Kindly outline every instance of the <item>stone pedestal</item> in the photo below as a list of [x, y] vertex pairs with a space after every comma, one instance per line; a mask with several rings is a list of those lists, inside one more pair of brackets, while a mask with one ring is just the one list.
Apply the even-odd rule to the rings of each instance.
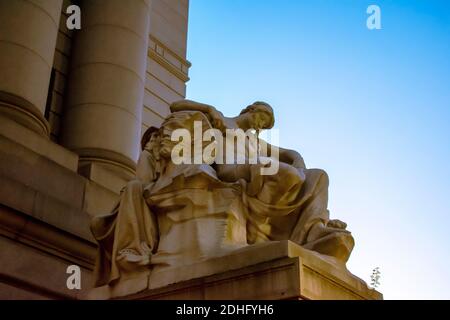
[[[364, 281], [351, 274], [345, 267], [326, 257], [305, 249], [289, 241], [281, 241], [249, 246], [228, 255], [207, 260], [188, 266], [173, 268], [161, 268], [134, 280], [135, 284], [145, 284], [146, 289], [139, 293], [122, 297], [126, 299], [146, 300], [155, 299], [203, 299], [207, 300], [226, 299], [238, 300], [243, 299], [269, 299], [273, 300], [284, 299], [354, 299], [373, 300], [382, 299], [382, 294], [368, 287]], [[129, 282], [130, 288], [133, 283]]]

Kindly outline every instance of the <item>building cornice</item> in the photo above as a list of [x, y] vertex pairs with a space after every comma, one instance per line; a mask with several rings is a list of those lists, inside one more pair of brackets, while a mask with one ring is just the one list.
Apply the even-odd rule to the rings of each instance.
[[184, 58], [178, 55], [156, 38], [150, 34], [149, 41], [149, 48], [148, 53], [149, 57], [157, 62], [167, 70], [178, 78], [184, 82], [189, 82], [188, 71], [191, 66], [190, 62]]

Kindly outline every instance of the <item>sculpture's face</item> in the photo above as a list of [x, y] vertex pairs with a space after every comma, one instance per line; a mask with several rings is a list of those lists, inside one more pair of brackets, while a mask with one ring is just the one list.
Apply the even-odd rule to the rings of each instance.
[[159, 145], [160, 141], [159, 134], [158, 132], [154, 132], [150, 137], [150, 138], [147, 143], [145, 147], [145, 149], [149, 149], [148, 150], [157, 148]]
[[248, 111], [249, 124], [251, 128], [259, 130], [264, 129], [270, 129], [271, 127], [272, 120], [269, 114], [265, 112], [258, 110], [253, 110], [249, 112]]
[[175, 144], [171, 139], [170, 135], [166, 134], [163, 134], [160, 140], [160, 155], [165, 158], [170, 158], [172, 150]]
[[153, 133], [149, 141], [149, 143], [153, 146], [157, 146], [160, 142], [160, 137], [159, 133]]

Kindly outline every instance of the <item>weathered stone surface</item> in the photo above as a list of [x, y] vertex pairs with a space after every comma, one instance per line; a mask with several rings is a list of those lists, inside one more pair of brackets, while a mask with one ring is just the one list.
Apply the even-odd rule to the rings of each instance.
[[[63, 255], [59, 255], [56, 251], [44, 253], [40, 250], [20, 242], [16, 239], [12, 240], [0, 235], [0, 258], [2, 262], [0, 265], [0, 282], [3, 282], [10, 286], [28, 291], [31, 295], [48, 299], [78, 299], [83, 297], [92, 285], [92, 275], [91, 270], [81, 267], [81, 286], [82, 290], [68, 290], [66, 283], [68, 275], [66, 272], [68, 266], [74, 264], [81, 266], [81, 263], [66, 260]], [[4, 292], [0, 290], [0, 298], [7, 299], [10, 293]], [[19, 292], [18, 294], [25, 294]]]
[[[137, 167], [136, 178], [128, 183], [121, 192], [120, 199], [111, 213], [94, 217], [91, 227], [94, 236], [99, 244], [95, 288], [91, 298], [117, 298], [147, 289], [159, 288], [165, 285], [233, 270], [233, 265], [238, 264], [240, 268], [257, 264], [273, 259], [296, 256], [291, 253], [294, 247], [287, 245], [284, 251], [273, 245], [277, 241], [290, 240], [323, 256], [337, 270], [344, 268], [355, 243], [344, 222], [330, 219], [328, 208], [328, 177], [323, 170], [307, 169], [301, 156], [292, 150], [270, 148], [271, 155], [262, 155], [257, 144], [263, 143], [249, 129], [270, 129], [274, 122], [273, 110], [267, 103], [257, 102], [247, 107], [236, 118], [226, 118], [212, 106], [190, 101], [180, 101], [171, 105], [172, 114], [167, 116], [160, 129], [152, 127], [145, 133], [141, 143], [142, 151]], [[205, 159], [195, 162], [196, 154], [208, 146], [202, 138], [207, 131], [215, 129], [215, 144], [229, 141], [228, 134], [230, 130], [248, 131], [240, 147], [232, 144], [245, 163], [225, 162], [216, 157], [206, 164]], [[188, 137], [182, 151], [188, 158], [179, 163], [174, 158], [174, 150], [180, 146], [173, 137], [174, 132], [184, 132]], [[277, 171], [266, 175], [261, 172], [268, 166], [261, 164], [260, 159], [270, 157], [271, 165], [276, 165]], [[248, 154], [256, 153], [257, 163], [248, 163]], [[338, 295], [330, 289], [323, 289], [331, 295]], [[314, 291], [311, 296], [319, 297], [320, 292]], [[219, 256], [223, 261], [213, 264]], [[247, 262], [242, 263], [243, 256]]]
[[[148, 279], [148, 288], [142, 292], [134, 295], [123, 297], [129, 299], [246, 299], [362, 299], [382, 299], [382, 295], [375, 290], [369, 288], [364, 281], [352, 275], [344, 266], [336, 267], [335, 263], [318, 254], [303, 248], [289, 241], [283, 241], [251, 246], [228, 255], [211, 259], [189, 266], [155, 271]], [[144, 277], [141, 281], [146, 282]]]
[[[6, 299], [30, 298], [37, 299], [79, 298], [82, 294], [67, 293], [64, 278], [68, 277], [61, 266], [65, 263], [81, 265], [88, 281], [94, 262], [96, 245], [89, 229], [89, 217], [110, 212], [122, 188], [134, 174], [135, 154], [138, 149], [141, 126], [160, 123], [163, 119], [157, 113], [168, 114], [170, 101], [163, 101], [160, 97], [173, 97], [178, 99], [184, 96], [189, 64], [186, 60], [187, 1], [167, 0], [150, 11], [152, 0], [108, 1], [106, 8], [101, 1], [43, 0], [6, 1], [0, 1], [0, 223], [1, 253], [5, 253], [0, 264], [0, 297]], [[82, 14], [82, 31], [66, 29], [67, 7], [73, 4], [81, 5]], [[82, 107], [76, 112], [67, 110], [74, 105], [96, 102], [107, 105], [90, 114]], [[69, 83], [69, 68], [90, 69], [80, 76], [87, 77], [79, 83]], [[67, 132], [66, 139], [80, 149], [72, 151], [58, 144]], [[39, 268], [34, 274], [29, 270], [37, 263], [45, 263], [49, 267]], [[145, 103], [146, 117], [140, 118], [144, 108], [142, 96], [152, 96]], [[68, 92], [81, 91], [75, 99], [68, 99]], [[152, 28], [165, 30], [148, 30], [152, 15], [159, 15], [152, 23]], [[83, 290], [91, 288], [92, 284], [83, 281]], [[110, 127], [110, 133], [102, 136], [101, 130]], [[76, 49], [76, 38], [80, 38], [81, 50]], [[68, 114], [68, 125], [63, 123], [63, 114]], [[45, 283], [55, 275], [58, 282]], [[105, 87], [118, 89], [104, 92]], [[79, 160], [79, 154], [89, 157]], [[16, 257], [15, 252], [25, 257]]]
[[[93, 292], [93, 297], [162, 298], [242, 299], [247, 298], [264, 299], [381, 298], [348, 272], [344, 265], [353, 247], [353, 239], [342, 221], [330, 220], [326, 211], [328, 179], [324, 171], [306, 169], [300, 154], [285, 149], [282, 157], [288, 159], [278, 176], [262, 180], [263, 190], [258, 193], [251, 168], [242, 167], [234, 172], [225, 166], [177, 167], [161, 161], [160, 155], [167, 160], [167, 150], [155, 153], [152, 146], [143, 153], [134, 179], [141, 127], [163, 126], [155, 137], [168, 143], [166, 129], [172, 130], [192, 119], [199, 119], [219, 130], [230, 128], [269, 128], [273, 123], [273, 114], [263, 102], [250, 105], [236, 118], [227, 118], [211, 106], [188, 101], [173, 102], [184, 97], [190, 64], [186, 59], [186, 45], [188, 1], [170, 0], [158, 1], [151, 6], [152, 0], [110, 0], [107, 5], [99, 0], [82, 1], [83, 27], [81, 31], [67, 31], [65, 10], [72, 0], [25, 1], [0, 1], [0, 157], [0, 298], [61, 299], [82, 299], [103, 269], [104, 278], [117, 280], [118, 286], [109, 286], [108, 280]], [[100, 243], [100, 251], [112, 247], [111, 260], [99, 258], [105, 268], [92, 274], [96, 245], [88, 227], [91, 216], [98, 222], [94, 231], [97, 240], [106, 235]], [[70, 264], [78, 265], [83, 269], [82, 291], [69, 291], [66, 286], [66, 267]], [[282, 207], [287, 204], [295, 206], [305, 219], [290, 214]], [[294, 240], [312, 252], [286, 241], [277, 240]], [[287, 213], [289, 218], [272, 217], [281, 213]], [[283, 203], [284, 195], [295, 200]], [[255, 198], [272, 207], [257, 204]], [[58, 145], [59, 140], [70, 150]], [[114, 206], [120, 194], [120, 202]]]
[[[61, 166], [70, 170], [76, 172], [78, 168], [78, 155], [50, 141], [46, 138], [36, 134], [35, 132], [7, 118], [0, 116], [0, 136], [4, 139], [10, 140], [27, 149], [56, 163]], [[9, 150], [7, 146], [2, 146], [1, 150]], [[25, 161], [28, 159], [23, 159], [21, 160]]]

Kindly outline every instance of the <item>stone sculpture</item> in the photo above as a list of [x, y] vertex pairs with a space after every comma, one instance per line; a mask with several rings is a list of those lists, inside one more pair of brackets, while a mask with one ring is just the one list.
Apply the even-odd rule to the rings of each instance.
[[[263, 129], [270, 129], [274, 124], [273, 108], [263, 102], [256, 102], [246, 108], [236, 118], [227, 118], [212, 106], [183, 99], [171, 105], [171, 112], [159, 129], [151, 127], [142, 138], [142, 152], [137, 166], [136, 179], [128, 183], [121, 192], [120, 201], [111, 213], [94, 218], [91, 227], [94, 236], [100, 245], [96, 269], [96, 286], [109, 292], [107, 296], [117, 296], [133, 293], [146, 288], [147, 284], [140, 281], [142, 274], [149, 274], [157, 269], [191, 265], [196, 262], [226, 254], [259, 243], [282, 240], [290, 240], [308, 249], [329, 257], [336, 264], [344, 265], [353, 249], [354, 241], [344, 222], [330, 219], [327, 207], [328, 197], [328, 177], [324, 171], [317, 169], [307, 169], [301, 156], [296, 151], [279, 148], [276, 160], [273, 154], [258, 155], [278, 162], [278, 173], [273, 175], [262, 175], [260, 169], [268, 164], [233, 164], [214, 161], [208, 163], [176, 164], [172, 161], [172, 150], [178, 142], [171, 138], [177, 129], [185, 129], [194, 136], [194, 122], [201, 123], [202, 133], [213, 128], [224, 136], [227, 129], [256, 130], [252, 135]], [[252, 152], [252, 145], [248, 140], [243, 151], [245, 158]], [[267, 142], [262, 142], [266, 151], [272, 148]], [[192, 144], [206, 142], [193, 139]]]

